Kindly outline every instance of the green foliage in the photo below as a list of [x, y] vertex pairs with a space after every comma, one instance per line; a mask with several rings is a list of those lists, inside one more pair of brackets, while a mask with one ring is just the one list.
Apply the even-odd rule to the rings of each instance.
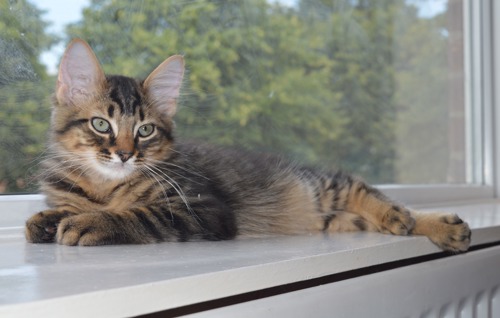
[[36, 159], [42, 151], [49, 119], [49, 93], [52, 89], [52, 82], [46, 73], [45, 68], [38, 60], [41, 52], [55, 43], [56, 38], [44, 32], [48, 24], [41, 20], [42, 12], [25, 0], [11, 1], [0, 0], [0, 137], [0, 192], [32, 191], [36, 186], [30, 182], [27, 172], [31, 166], [36, 165]]
[[[225, 145], [233, 145], [271, 152], [285, 153], [308, 164], [342, 168], [359, 174], [370, 181], [380, 183], [410, 180], [418, 180], [419, 176], [442, 178], [444, 159], [432, 169], [415, 170], [413, 166], [422, 153], [429, 158], [446, 157], [446, 128], [446, 106], [429, 109], [429, 104], [446, 104], [445, 97], [440, 92], [446, 85], [446, 37], [442, 35], [445, 28], [442, 17], [427, 19], [419, 18], [415, 7], [403, 0], [352, 1], [348, 0], [300, 0], [295, 8], [264, 0], [191, 1], [163, 0], [135, 1], [93, 0], [84, 11], [82, 20], [68, 27], [67, 38], [80, 37], [91, 43], [106, 72], [143, 78], [171, 54], [184, 54], [187, 65], [185, 84], [176, 119], [179, 137], [201, 139]], [[12, 53], [0, 63], [0, 131], [4, 147], [0, 150], [0, 180], [8, 180], [10, 190], [17, 190], [15, 184], [23, 170], [16, 160], [20, 153], [31, 160], [39, 152], [48, 120], [48, 97], [53, 83], [37, 60], [41, 52], [57, 39], [44, 33], [46, 25], [40, 18], [40, 12], [25, 1], [0, 2], [0, 46], [0, 50]], [[423, 142], [414, 137], [421, 124], [426, 126], [428, 139]]]
[[[441, 183], [454, 181], [448, 178], [456, 173], [449, 170], [449, 156], [450, 152], [448, 138], [452, 137], [449, 132], [449, 117], [457, 115], [457, 111], [450, 110], [450, 94], [461, 95], [462, 87], [457, 91], [450, 85], [453, 79], [450, 75], [448, 48], [450, 41], [443, 33], [446, 28], [444, 16], [433, 19], [409, 19], [397, 21], [397, 31], [401, 40], [395, 50], [400, 53], [395, 57], [397, 92], [395, 96], [398, 106], [398, 120], [395, 127], [397, 138], [395, 146], [398, 150], [397, 159], [395, 165], [398, 180], [410, 180], [415, 183]], [[457, 109], [463, 108], [463, 104], [451, 105]], [[460, 75], [461, 71], [456, 71], [450, 74], [454, 76]], [[459, 83], [463, 83], [463, 78], [458, 78]], [[414, 76], [417, 69], [419, 76]], [[459, 140], [464, 136], [456, 136]], [[460, 167], [463, 172], [466, 167]]]
[[[299, 11], [260, 0], [242, 1], [196, 1], [196, 4], [174, 1], [129, 2], [95, 0], [85, 12], [83, 21], [69, 28], [69, 36], [78, 36], [92, 42], [107, 72], [124, 72], [129, 75], [144, 76], [170, 54], [181, 53], [186, 57], [188, 70], [186, 91], [177, 120], [181, 136], [203, 138], [223, 144], [237, 145], [269, 151], [284, 152], [309, 163], [336, 163], [350, 170], [361, 172], [369, 179], [384, 182], [394, 180], [394, 76], [392, 50], [392, 22], [396, 13], [394, 7], [401, 6], [404, 2], [386, 1], [373, 6], [354, 7], [345, 1], [345, 10], [321, 5], [319, 1], [301, 1]], [[351, 11], [349, 19], [345, 18], [346, 9]]]
[[19, 81], [41, 79], [46, 79], [45, 68], [39, 63], [38, 59], [43, 50], [47, 49], [55, 43], [57, 37], [44, 33], [48, 24], [40, 19], [43, 12], [25, 0], [10, 1], [4, 0], [0, 0], [0, 54], [1, 58], [0, 67], [0, 86], [12, 81]]

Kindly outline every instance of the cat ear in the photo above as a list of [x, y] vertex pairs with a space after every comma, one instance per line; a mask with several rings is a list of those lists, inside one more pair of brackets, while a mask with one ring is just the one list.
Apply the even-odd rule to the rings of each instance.
[[182, 82], [184, 71], [184, 60], [182, 56], [178, 55], [175, 55], [170, 57], [157, 67], [147, 78], [144, 82], [144, 86], [146, 90], [151, 103], [156, 107], [160, 109], [161, 112], [171, 117], [176, 113], [176, 101], [179, 96], [179, 93]]
[[88, 99], [98, 94], [105, 82], [105, 76], [98, 60], [89, 45], [84, 41], [80, 39], [74, 39], [68, 46], [62, 58], [59, 68], [56, 90], [56, 98], [61, 105], [68, 104], [74, 104]]

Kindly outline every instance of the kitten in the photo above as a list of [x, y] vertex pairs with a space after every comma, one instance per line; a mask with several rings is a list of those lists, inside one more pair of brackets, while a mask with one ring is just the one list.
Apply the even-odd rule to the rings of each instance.
[[76, 39], [68, 47], [61, 61], [55, 95], [48, 152], [50, 157], [44, 163], [44, 176], [40, 186], [51, 209], [33, 215], [26, 223], [26, 238], [31, 243], [56, 243], [69, 245], [142, 244], [166, 241], [209, 240], [226, 240], [241, 236], [287, 235], [317, 232], [374, 231], [399, 235], [424, 235], [442, 249], [455, 252], [466, 251], [470, 243], [470, 228], [456, 215], [415, 213], [389, 199], [379, 191], [355, 177], [339, 172], [325, 172], [293, 164], [281, 158], [199, 144], [176, 143], [173, 134], [173, 119], [184, 71], [184, 62], [181, 56], [172, 56], [159, 65], [143, 82], [122, 76], [106, 76], [91, 48], [82, 40]]

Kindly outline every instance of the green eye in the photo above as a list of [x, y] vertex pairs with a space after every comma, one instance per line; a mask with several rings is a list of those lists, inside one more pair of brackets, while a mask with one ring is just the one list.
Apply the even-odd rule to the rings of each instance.
[[151, 135], [154, 131], [155, 126], [152, 124], [146, 124], [140, 127], [139, 126], [138, 134], [142, 137], [147, 137]]
[[107, 120], [100, 118], [96, 117], [94, 118], [93, 118], [91, 122], [94, 129], [101, 133], [107, 133], [111, 132], [111, 130], [109, 122]]

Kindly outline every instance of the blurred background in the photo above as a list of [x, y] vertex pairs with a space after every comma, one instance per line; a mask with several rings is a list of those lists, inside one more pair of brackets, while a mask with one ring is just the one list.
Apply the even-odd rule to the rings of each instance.
[[465, 183], [464, 78], [463, 0], [291, 0], [283, 1], [261, 0], [182, 0], [134, 1], [102, 0], [54, 1], [0, 0], [0, 193], [36, 193], [36, 174], [43, 152], [50, 117], [51, 95], [55, 86], [58, 62], [68, 42], [75, 36], [90, 42], [106, 73], [144, 78], [169, 55], [180, 54], [185, 56], [187, 72], [176, 120], [178, 138], [193, 139], [269, 152], [284, 153], [296, 161], [331, 168], [336, 167], [358, 175], [375, 184], [420, 184]]

